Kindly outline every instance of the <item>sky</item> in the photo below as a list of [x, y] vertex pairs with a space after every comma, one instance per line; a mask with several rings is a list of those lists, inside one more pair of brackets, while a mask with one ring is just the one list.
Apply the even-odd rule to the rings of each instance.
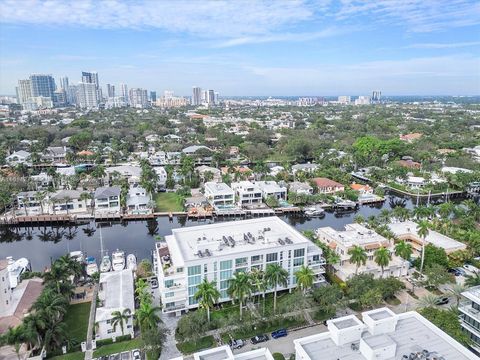
[[178, 95], [190, 95], [193, 86], [216, 90], [223, 96], [290, 96], [369, 95], [374, 90], [381, 90], [383, 95], [480, 95], [480, 1], [456, 0], [322, 0], [224, 1], [192, 0], [188, 1], [136, 0], [127, 1], [115, 0], [0, 0], [0, 94], [14, 94], [18, 79], [28, 78], [30, 73], [48, 73], [55, 77], [68, 76], [71, 84], [80, 81], [82, 71], [98, 71], [100, 85], [126, 83], [129, 88], [139, 87], [157, 91], [172, 90]]

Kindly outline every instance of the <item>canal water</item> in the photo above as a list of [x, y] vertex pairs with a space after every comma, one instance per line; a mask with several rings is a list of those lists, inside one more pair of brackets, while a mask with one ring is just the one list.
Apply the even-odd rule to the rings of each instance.
[[[199, 221], [188, 220], [184, 217], [174, 217], [172, 221], [167, 217], [160, 217], [149, 221], [115, 222], [96, 223], [93, 221], [88, 224], [67, 227], [57, 226], [11, 227], [0, 227], [0, 259], [11, 255], [15, 259], [26, 257], [30, 260], [33, 271], [42, 271], [55, 259], [72, 251], [81, 250], [89, 256], [94, 256], [98, 262], [101, 257], [100, 230], [101, 229], [104, 250], [110, 254], [117, 249], [125, 250], [126, 254], [133, 253], [140, 260], [145, 258], [150, 259], [156, 235], [164, 236], [171, 234], [172, 228], [187, 227], [213, 223], [213, 220]], [[360, 214], [366, 218], [372, 215], [377, 215], [382, 208], [391, 209], [389, 199], [400, 199], [396, 197], [388, 196], [385, 203], [370, 206], [366, 205], [359, 207], [356, 211], [344, 212], [327, 212], [323, 218], [307, 218], [302, 215], [284, 215], [279, 217], [299, 231], [327, 226], [340, 230], [347, 224], [352, 223], [356, 214]], [[406, 207], [411, 209], [414, 205], [411, 200], [406, 198]], [[214, 220], [218, 221], [230, 221], [228, 220]]]

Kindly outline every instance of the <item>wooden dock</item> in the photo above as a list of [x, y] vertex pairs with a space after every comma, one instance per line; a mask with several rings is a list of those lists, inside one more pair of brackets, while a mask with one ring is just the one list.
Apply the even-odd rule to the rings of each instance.
[[32, 216], [19, 216], [8, 218], [4, 218], [6, 217], [0, 219], [0, 223], [6, 225], [18, 225], [28, 224], [51, 223], [56, 223], [61, 224], [76, 223], [76, 217], [71, 215], [34, 215]]

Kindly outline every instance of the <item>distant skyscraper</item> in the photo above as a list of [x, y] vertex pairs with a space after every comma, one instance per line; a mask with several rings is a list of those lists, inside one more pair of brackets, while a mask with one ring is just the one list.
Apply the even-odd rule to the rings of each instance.
[[219, 104], [219, 94], [220, 93], [216, 92], [214, 94], [214, 102], [215, 104]]
[[48, 97], [53, 100], [55, 88], [56, 88], [54, 79], [51, 75], [41, 74], [30, 74], [31, 93], [32, 97]]
[[200, 87], [193, 87], [192, 100], [192, 105], [196, 106], [197, 105], [201, 105], [202, 101], [202, 91]]
[[66, 90], [67, 103], [71, 105], [75, 105], [78, 106], [77, 95], [77, 86], [73, 85], [69, 85], [67, 91]]
[[129, 96], [130, 106], [136, 108], [146, 108], [148, 105], [148, 93], [146, 89], [136, 88], [134, 88], [129, 90]]
[[96, 72], [82, 72], [82, 82], [85, 83], [91, 83], [95, 84], [97, 90], [99, 87], [98, 73]]
[[372, 98], [371, 98], [373, 102], [379, 102], [381, 99], [381, 91], [380, 91], [377, 90], [372, 92]]
[[120, 83], [121, 89], [121, 95], [124, 99], [124, 100], [128, 105], [129, 101], [129, 95], [127, 85], [122, 83], [121, 85]]
[[112, 98], [115, 97], [115, 86], [110, 84], [105, 85], [107, 86], [107, 96], [108, 98]]
[[67, 104], [67, 100], [66, 91], [62, 88], [58, 88], [54, 93], [54, 101], [53, 101], [55, 106], [64, 106]]
[[342, 104], [347, 105], [351, 103], [351, 97], [349, 96], [338, 96], [338, 103]]
[[208, 90], [206, 90], [202, 92], [202, 103], [207, 103], [208, 101]]
[[150, 100], [152, 103], [156, 102], [157, 98], [156, 91], [150, 91]]
[[89, 109], [98, 108], [98, 100], [97, 95], [98, 93], [96, 88], [95, 83], [90, 83], [80, 82], [77, 87], [77, 104], [80, 108]]
[[25, 103], [32, 97], [31, 84], [30, 80], [20, 80], [18, 81], [17, 94], [17, 99], [19, 104], [23, 104]]
[[63, 90], [67, 91], [69, 86], [69, 81], [68, 77], [64, 76], [66, 77], [61, 77], [60, 80], [60, 88], [65, 89]]
[[209, 104], [210, 104], [214, 105], [215, 103], [215, 94], [214, 90], [208, 90], [207, 97], [207, 101], [205, 101]]
[[164, 98], [166, 99], [170, 99], [174, 97], [174, 91], [170, 90], [165, 90], [164, 93]]

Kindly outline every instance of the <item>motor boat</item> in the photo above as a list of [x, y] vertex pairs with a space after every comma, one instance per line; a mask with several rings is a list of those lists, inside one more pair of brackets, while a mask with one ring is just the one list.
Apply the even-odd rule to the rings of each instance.
[[26, 258], [21, 258], [15, 261], [12, 257], [7, 257], [7, 269], [9, 280], [10, 288], [13, 289], [18, 286], [19, 282], [20, 282], [21, 274], [25, 272], [30, 270], [30, 261]]
[[94, 257], [87, 257], [86, 262], [86, 271], [87, 275], [91, 277], [91, 276], [99, 271], [98, 266]]
[[319, 217], [324, 215], [325, 214], [325, 210], [319, 206], [313, 206], [304, 209], [305, 215], [309, 217]]
[[137, 267], [137, 260], [135, 255], [133, 254], [129, 254], [127, 257], [127, 262], [126, 260], [127, 266], [127, 268], [133, 271], [136, 271]]
[[102, 261], [100, 265], [100, 272], [108, 272], [111, 270], [112, 266], [112, 264], [109, 256], [108, 255], [104, 255], [106, 256], [103, 256]]
[[335, 206], [340, 209], [354, 209], [357, 207], [357, 203], [353, 201], [344, 199], [337, 199], [335, 203]]
[[85, 261], [85, 257], [82, 251], [73, 251], [69, 253], [70, 258], [80, 263], [84, 263]]
[[124, 269], [125, 267], [125, 255], [124, 251], [118, 250], [118, 249], [112, 253], [112, 265], [113, 271], [119, 271]]

